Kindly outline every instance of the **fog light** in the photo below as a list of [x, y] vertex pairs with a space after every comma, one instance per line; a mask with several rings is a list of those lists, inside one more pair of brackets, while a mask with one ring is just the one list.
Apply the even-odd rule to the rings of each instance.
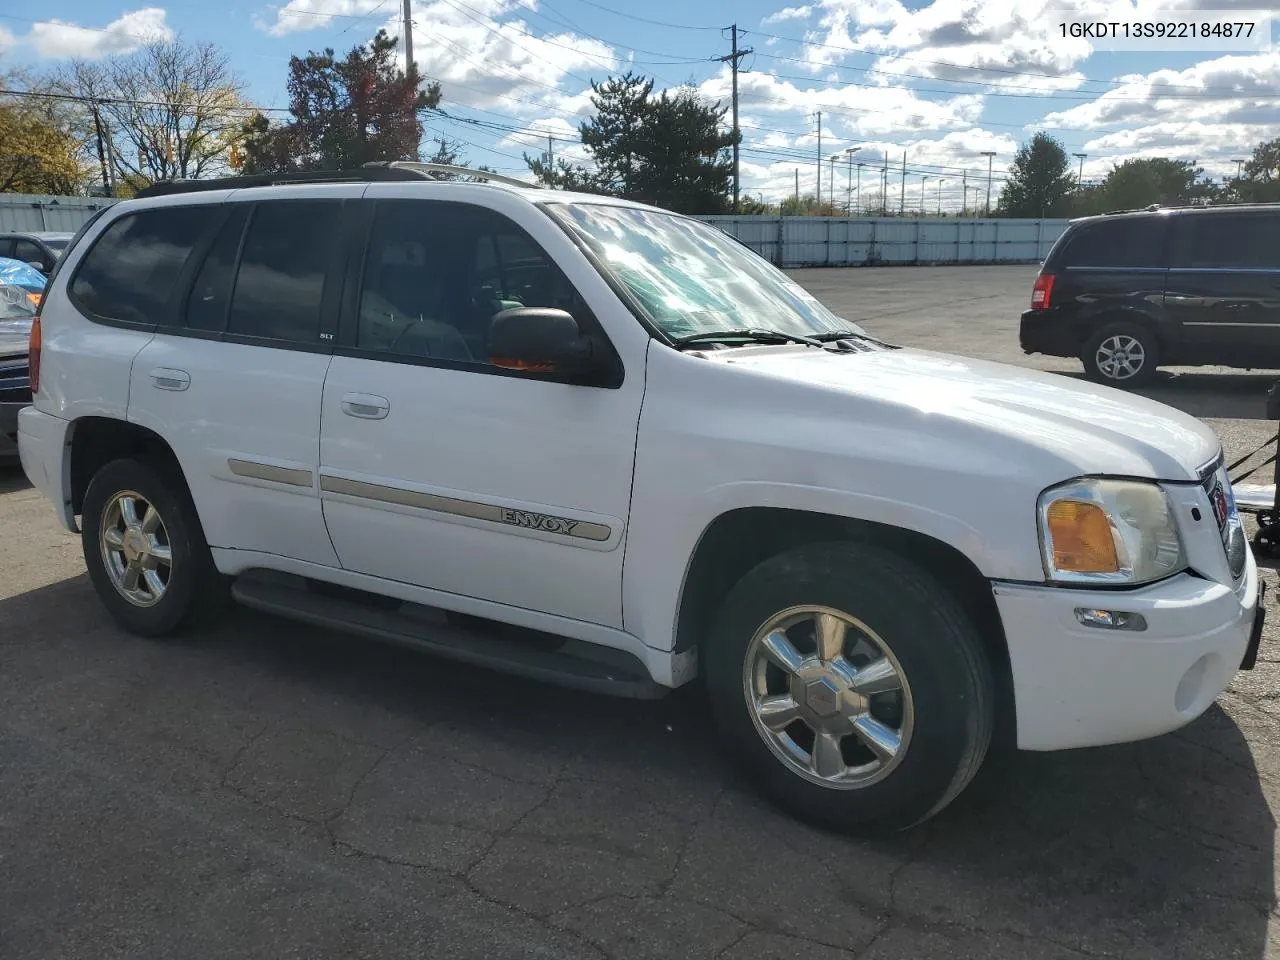
[[1118, 611], [1090, 608], [1075, 608], [1075, 616], [1082, 625], [1107, 629], [1141, 631], [1146, 629], [1146, 621], [1140, 614], [1124, 611]]

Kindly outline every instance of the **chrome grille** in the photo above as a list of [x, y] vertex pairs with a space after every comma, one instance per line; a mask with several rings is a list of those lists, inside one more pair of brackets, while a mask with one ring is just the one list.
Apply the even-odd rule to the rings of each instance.
[[1244, 571], [1248, 548], [1243, 527], [1235, 501], [1231, 483], [1226, 471], [1222, 454], [1200, 471], [1201, 484], [1206, 493], [1229, 566], [1232, 577], [1238, 580]]

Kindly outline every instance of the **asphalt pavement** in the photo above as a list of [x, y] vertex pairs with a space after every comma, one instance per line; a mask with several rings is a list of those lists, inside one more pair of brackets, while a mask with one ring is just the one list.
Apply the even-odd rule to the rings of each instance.
[[[1280, 798], [1280, 615], [1273, 606], [1257, 670], [1243, 674], [1204, 716], [1180, 732], [1142, 743], [1091, 750], [999, 757], [952, 807], [923, 828], [887, 841], [860, 841], [807, 828], [762, 802], [722, 753], [696, 688], [653, 703], [611, 700], [515, 680], [241, 610], [178, 641], [152, 642], [124, 634], [109, 622], [88, 584], [77, 539], [58, 530], [49, 507], [14, 470], [0, 470], [0, 956], [6, 960], [81, 958], [635, 958], [1059, 960], [1111, 957], [1163, 960], [1280, 957], [1276, 912], [1275, 811]], [[838, 312], [892, 341], [1073, 373], [1079, 364], [1020, 356], [1016, 318], [1029, 298], [1034, 267], [801, 270], [795, 276]], [[1274, 426], [1257, 420], [1271, 375], [1199, 370], [1164, 375], [1148, 392], [1208, 419], [1235, 456], [1263, 442]]]

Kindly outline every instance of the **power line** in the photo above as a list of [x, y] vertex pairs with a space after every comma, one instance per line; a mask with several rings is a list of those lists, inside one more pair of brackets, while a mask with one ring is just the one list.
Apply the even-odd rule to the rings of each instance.
[[716, 26], [705, 26], [678, 24], [644, 17], [615, 9], [591, 0], [576, 0], [581, 3], [621, 17], [653, 25], [675, 29], [702, 31], [718, 31], [724, 28]]

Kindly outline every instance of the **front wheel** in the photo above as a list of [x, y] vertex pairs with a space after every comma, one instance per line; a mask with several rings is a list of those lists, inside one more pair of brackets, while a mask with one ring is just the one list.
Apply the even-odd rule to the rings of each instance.
[[1138, 387], [1149, 383], [1156, 375], [1159, 359], [1157, 341], [1149, 330], [1137, 323], [1124, 321], [1106, 326], [1089, 339], [1082, 350], [1082, 360], [1087, 376], [1094, 381], [1125, 389]]
[[719, 725], [750, 773], [780, 805], [804, 819], [837, 829], [867, 831], [903, 829], [931, 817], [958, 795], [977, 771], [989, 746], [994, 716], [993, 678], [982, 644], [965, 614], [945, 589], [909, 560], [882, 548], [846, 543], [807, 545], [768, 559], [744, 576], [727, 594], [702, 655], [704, 675]]

